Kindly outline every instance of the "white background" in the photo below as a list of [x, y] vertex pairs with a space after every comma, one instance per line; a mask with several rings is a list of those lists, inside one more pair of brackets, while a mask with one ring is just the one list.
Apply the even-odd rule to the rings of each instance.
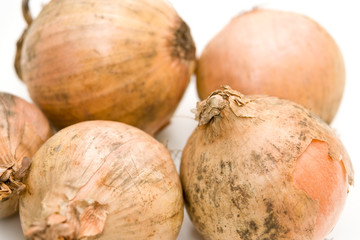
[[[191, 28], [193, 37], [197, 47], [197, 55], [199, 56], [207, 42], [233, 17], [241, 12], [256, 6], [295, 11], [309, 16], [324, 26], [337, 42], [344, 56], [347, 73], [347, 81], [343, 100], [337, 115], [332, 125], [345, 145], [352, 159], [356, 173], [360, 172], [360, 144], [358, 139], [360, 134], [359, 115], [360, 68], [359, 58], [360, 52], [360, 16], [359, 12], [360, 8], [354, 0], [341, 0], [328, 1], [324, 0], [310, 1], [265, 1], [207, 0], [209, 1], [170, 0], [174, 7]], [[31, 101], [24, 85], [17, 77], [13, 68], [13, 60], [15, 53], [15, 44], [25, 26], [21, 13], [21, 0], [0, 0], [0, 91], [6, 91]], [[177, 166], [181, 155], [181, 150], [184, 146], [188, 137], [196, 126], [191, 109], [195, 108], [198, 100], [195, 87], [195, 78], [193, 77], [188, 89], [175, 114], [170, 125], [158, 134], [157, 138], [166, 144], [173, 154]], [[337, 225], [327, 239], [340, 240], [360, 240], [360, 190], [357, 184], [355, 187], [351, 187], [345, 208]], [[17, 240], [23, 239], [19, 219], [16, 215], [9, 218], [0, 220], [0, 240]], [[194, 230], [186, 215], [179, 239], [184, 240], [192, 240], [201, 239]], [[46, 0], [33, 0], [31, 4], [34, 16], [38, 13], [41, 5]]]

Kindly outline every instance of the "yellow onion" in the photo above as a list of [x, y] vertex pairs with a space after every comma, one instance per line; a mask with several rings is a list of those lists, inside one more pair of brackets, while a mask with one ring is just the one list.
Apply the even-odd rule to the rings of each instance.
[[18, 209], [18, 201], [20, 193], [26, 188], [23, 182], [23, 178], [27, 173], [31, 162], [31, 158], [40, 147], [52, 134], [52, 130], [46, 118], [40, 110], [34, 105], [20, 98], [8, 93], [1, 92], [0, 95], [0, 218], [6, 217], [15, 213]]
[[349, 157], [344, 147], [331, 128], [317, 116], [303, 107], [287, 100], [264, 96], [247, 96], [229, 88], [215, 91], [205, 100], [198, 104], [197, 111], [198, 126], [188, 140], [181, 159], [180, 173], [187, 210], [194, 225], [207, 239], [215, 240], [230, 239], [242, 239], [251, 240], [268, 239], [287, 240], [292, 239], [323, 240], [335, 225], [345, 204], [349, 186], [353, 181], [353, 168]]
[[179, 232], [183, 218], [183, 201], [181, 184], [173, 160], [165, 147], [149, 135], [134, 127], [119, 122], [105, 121], [98, 120], [79, 123], [63, 129], [57, 133], [44, 144], [34, 156], [29, 175], [26, 179], [27, 188], [20, 200], [20, 215], [23, 231], [27, 239], [98, 239], [115, 240], [130, 239], [134, 240], [153, 239], [175, 240]]
[[20, 76], [27, 86], [30, 96], [57, 128], [62, 128], [81, 121], [97, 119], [120, 121], [135, 126], [152, 134], [168, 123], [187, 86], [195, 65], [195, 47], [188, 27], [168, 2], [163, 0], [58, 0], [49, 3], [44, 7], [38, 17], [34, 19], [23, 37], [23, 45], [19, 47], [17, 68]]
[[244, 94], [250, 95], [255, 94], [265, 94], [291, 100], [304, 106], [315, 113], [329, 124], [336, 114], [343, 95], [345, 80], [345, 70], [343, 58], [339, 48], [333, 39], [326, 30], [312, 19], [296, 13], [265, 9], [256, 9], [237, 16], [212, 39], [205, 48], [199, 60], [197, 71], [197, 87], [199, 96], [203, 100], [213, 91], [224, 85], [228, 85]]

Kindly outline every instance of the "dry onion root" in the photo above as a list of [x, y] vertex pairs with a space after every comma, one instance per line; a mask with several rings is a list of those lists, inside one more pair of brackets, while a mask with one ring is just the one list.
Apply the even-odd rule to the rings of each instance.
[[187, 210], [196, 228], [208, 239], [214, 240], [227, 239], [244, 239], [248, 240], [267, 239], [275, 239], [322, 240], [334, 226], [343, 208], [348, 193], [348, 185], [353, 183], [353, 170], [349, 156], [340, 141], [326, 123], [309, 111], [295, 103], [273, 97], [259, 96], [246, 96], [227, 87], [214, 92], [197, 106], [197, 117], [199, 125], [189, 139], [184, 150], [181, 162], [180, 175], [184, 191], [184, 196]]
[[122, 123], [107, 121], [89, 121], [76, 124], [63, 129], [57, 133], [44, 144], [34, 156], [30, 172], [26, 180], [27, 188], [20, 200], [20, 215], [23, 231], [27, 239], [98, 239], [115, 240], [130, 239], [134, 240], [151, 239], [175, 240], [180, 230], [183, 218], [183, 205], [182, 190], [179, 177], [174, 164], [166, 148], [149, 135], [138, 129]]
[[[188, 27], [166, 0], [62, 0], [52, 1], [45, 6], [37, 18], [33, 20], [25, 14], [31, 24], [19, 43], [16, 66], [19, 75], [26, 84], [31, 97], [40, 107], [53, 124], [59, 129], [81, 121], [99, 119], [120, 121], [138, 127], [152, 135], [168, 123], [187, 86], [195, 64], [195, 47]], [[28, 0], [24, 0], [26, 6]]]
[[199, 97], [203, 100], [213, 91], [224, 85], [228, 85], [246, 95], [264, 94], [292, 100], [306, 107], [315, 113], [329, 124], [336, 114], [343, 95], [345, 82], [345, 68], [343, 58], [339, 48], [333, 39], [325, 29], [313, 20], [299, 14], [288, 12], [265, 9], [256, 9], [237, 16], [214, 37], [205, 48], [198, 62], [197, 75], [197, 86]]
[[52, 130], [46, 118], [40, 110], [35, 105], [31, 104], [20, 98], [10, 94], [1, 92], [0, 95], [0, 218], [9, 216], [17, 212], [19, 195], [25, 188], [22, 180], [26, 174], [31, 163], [31, 158], [40, 147], [52, 134]]

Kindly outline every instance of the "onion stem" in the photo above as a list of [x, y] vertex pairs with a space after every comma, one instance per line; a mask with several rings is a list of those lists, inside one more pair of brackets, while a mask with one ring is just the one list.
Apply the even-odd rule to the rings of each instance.
[[29, 7], [29, 0], [23, 0], [22, 3], [22, 13], [24, 18], [28, 25], [29, 26], [30, 26], [33, 20], [33, 16], [32, 18], [31, 13]]

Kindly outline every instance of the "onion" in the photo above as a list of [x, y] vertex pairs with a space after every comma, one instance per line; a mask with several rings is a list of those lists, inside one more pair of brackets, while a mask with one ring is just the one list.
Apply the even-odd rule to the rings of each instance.
[[195, 64], [195, 47], [188, 26], [165, 0], [62, 0], [52, 1], [46, 5], [24, 34], [23, 43], [19, 42], [18, 61], [17, 65], [19, 73], [26, 85], [33, 101], [37, 103], [56, 128], [62, 128], [81, 121], [97, 119], [120, 121], [135, 126], [153, 134], [168, 123], [187, 86]]
[[180, 175], [184, 191], [184, 196], [187, 210], [194, 225], [207, 239], [295, 239], [322, 240], [334, 226], [344, 206], [348, 190], [348, 185], [353, 183], [353, 171], [350, 159], [344, 147], [330, 127], [313, 113], [299, 105], [287, 100], [263, 96], [247, 96], [228, 88], [214, 92], [197, 106], [197, 117], [199, 124], [189, 139], [183, 153], [180, 169]]
[[20, 198], [20, 216], [22, 228], [27, 239], [104, 239], [109, 240], [136, 239], [176, 239], [183, 221], [183, 205], [182, 190], [179, 177], [174, 164], [166, 148], [149, 135], [138, 129], [122, 123], [107, 121], [86, 121], [63, 129], [57, 133], [44, 144], [34, 156], [29, 175], [26, 179], [26, 193]]
[[262, 9], [256, 9], [236, 17], [213, 38], [205, 48], [198, 62], [197, 75], [197, 86], [199, 97], [204, 99], [214, 90], [224, 85], [228, 85], [244, 94], [250, 95], [255, 94], [265, 94], [291, 100], [304, 106], [312, 111], [329, 124], [336, 114], [343, 95], [345, 80], [345, 69], [342, 55], [336, 43], [326, 30], [313, 20], [309, 18], [295, 13]]
[[29, 103], [21, 98], [8, 93], [1, 92], [0, 95], [0, 219], [14, 214], [18, 209], [18, 204], [19, 194], [26, 188], [22, 180], [27, 171], [31, 162], [31, 158], [40, 147], [52, 134], [52, 130], [47, 120], [41, 111], [34, 105]]

